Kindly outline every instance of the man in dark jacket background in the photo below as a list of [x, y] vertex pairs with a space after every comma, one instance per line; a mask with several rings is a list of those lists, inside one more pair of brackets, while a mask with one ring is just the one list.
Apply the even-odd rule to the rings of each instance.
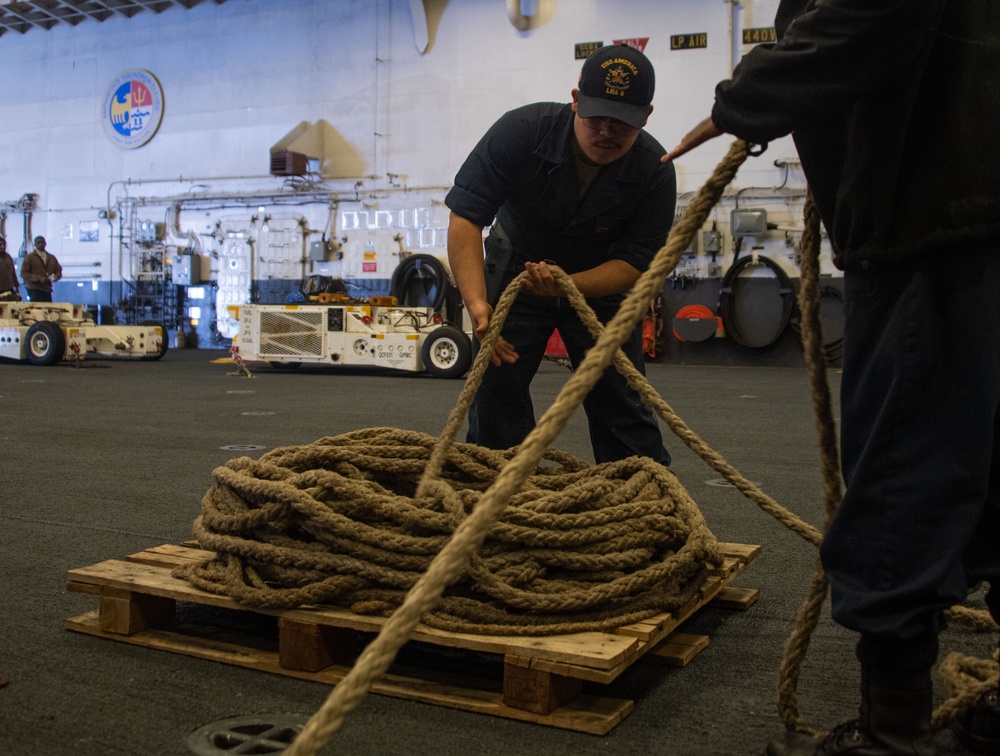
[[52, 302], [53, 283], [62, 278], [62, 268], [57, 258], [46, 250], [46, 239], [40, 235], [34, 238], [34, 250], [25, 256], [21, 269], [21, 275], [30, 301]]
[[[823, 742], [792, 732], [768, 745], [768, 754], [931, 754], [932, 669], [947, 608], [964, 600], [970, 587], [988, 581], [987, 605], [994, 619], [1000, 621], [1000, 147], [994, 132], [1000, 120], [1000, 3], [981, 0], [783, 0], [776, 19], [777, 43], [752, 49], [728, 80], [718, 84], [712, 113], [663, 158], [672, 161], [708, 139], [727, 133], [759, 145], [791, 133], [845, 282], [845, 324], [840, 436], [846, 496], [821, 545], [821, 559], [831, 584], [833, 619], [860, 634], [857, 649], [862, 681], [860, 718], [835, 728]], [[959, 724], [959, 738], [978, 753], [1000, 754], [1000, 706], [995, 688]]]

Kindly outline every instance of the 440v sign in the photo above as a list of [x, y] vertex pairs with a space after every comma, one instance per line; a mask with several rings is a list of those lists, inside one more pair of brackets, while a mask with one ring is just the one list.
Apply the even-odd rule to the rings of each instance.
[[150, 72], [140, 69], [123, 71], [111, 82], [104, 95], [101, 113], [102, 124], [109, 139], [119, 147], [129, 149], [142, 146], [154, 136], [161, 122], [163, 113], [163, 94], [159, 83]]

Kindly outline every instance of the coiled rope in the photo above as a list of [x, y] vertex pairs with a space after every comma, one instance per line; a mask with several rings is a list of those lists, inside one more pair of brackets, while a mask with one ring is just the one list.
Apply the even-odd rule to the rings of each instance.
[[[425, 434], [388, 428], [374, 428], [320, 440], [310, 445], [275, 449], [255, 461], [243, 456], [214, 471], [215, 485], [206, 493], [194, 533], [203, 546], [216, 552], [218, 558], [173, 571], [204, 590], [223, 594], [254, 608], [288, 609], [306, 604], [341, 605], [358, 614], [388, 615], [396, 609], [459, 524], [466, 518], [517, 450], [495, 451], [468, 444], [452, 444], [439, 479], [448, 484], [440, 496], [413, 497], [437, 439]], [[536, 468], [512, 498], [462, 575], [421, 622], [445, 630], [503, 635], [537, 635], [611, 629], [682, 607], [695, 597], [707, 575], [707, 565], [722, 566], [718, 546], [694, 502], [672, 474], [650, 459], [635, 457], [593, 467], [567, 454], [551, 450], [544, 456], [549, 465]]]

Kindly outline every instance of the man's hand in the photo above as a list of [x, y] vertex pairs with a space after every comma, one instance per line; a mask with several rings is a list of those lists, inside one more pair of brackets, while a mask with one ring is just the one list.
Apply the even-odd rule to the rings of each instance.
[[525, 262], [525, 268], [527, 275], [521, 282], [521, 288], [537, 295], [557, 297], [563, 296], [564, 292], [553, 276], [549, 265], [544, 262], [537, 263], [531, 262]]
[[519, 355], [515, 350], [513, 345], [501, 336], [499, 336], [491, 354], [491, 363], [495, 366], [499, 366], [505, 362], [511, 364], [515, 363], [519, 359]]
[[[480, 341], [484, 338], [494, 312], [493, 308], [485, 299], [466, 304], [466, 308], [473, 326], [474, 334]], [[498, 337], [491, 354], [491, 363], [495, 366], [499, 366], [504, 362], [515, 363], [519, 356], [512, 344], [502, 337]]]
[[680, 144], [660, 158], [661, 162], [670, 162], [713, 138], [717, 137], [725, 133], [717, 128], [711, 118], [706, 118], [687, 134], [683, 138]]

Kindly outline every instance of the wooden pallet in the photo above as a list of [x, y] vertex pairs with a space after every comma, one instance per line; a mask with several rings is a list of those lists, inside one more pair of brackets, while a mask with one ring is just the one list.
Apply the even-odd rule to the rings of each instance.
[[[635, 702], [601, 695], [600, 685], [610, 683], [640, 659], [683, 667], [708, 645], [709, 638], [678, 631], [682, 623], [706, 604], [744, 610], [756, 601], [758, 590], [733, 587], [730, 583], [759, 555], [759, 546], [721, 543], [725, 563], [708, 578], [698, 597], [677, 613], [667, 613], [611, 631], [528, 637], [478, 635], [448, 632], [418, 625], [390, 671], [371, 687], [376, 693], [600, 735], [606, 734], [631, 712]], [[111, 560], [67, 572], [67, 591], [98, 595], [100, 608], [64, 621], [68, 630], [332, 685], [344, 678], [362, 647], [387, 621], [327, 606], [278, 611], [249, 609], [226, 597], [208, 593], [169, 575], [175, 565], [212, 556], [194, 545], [164, 545], [129, 556], [125, 561]]]

